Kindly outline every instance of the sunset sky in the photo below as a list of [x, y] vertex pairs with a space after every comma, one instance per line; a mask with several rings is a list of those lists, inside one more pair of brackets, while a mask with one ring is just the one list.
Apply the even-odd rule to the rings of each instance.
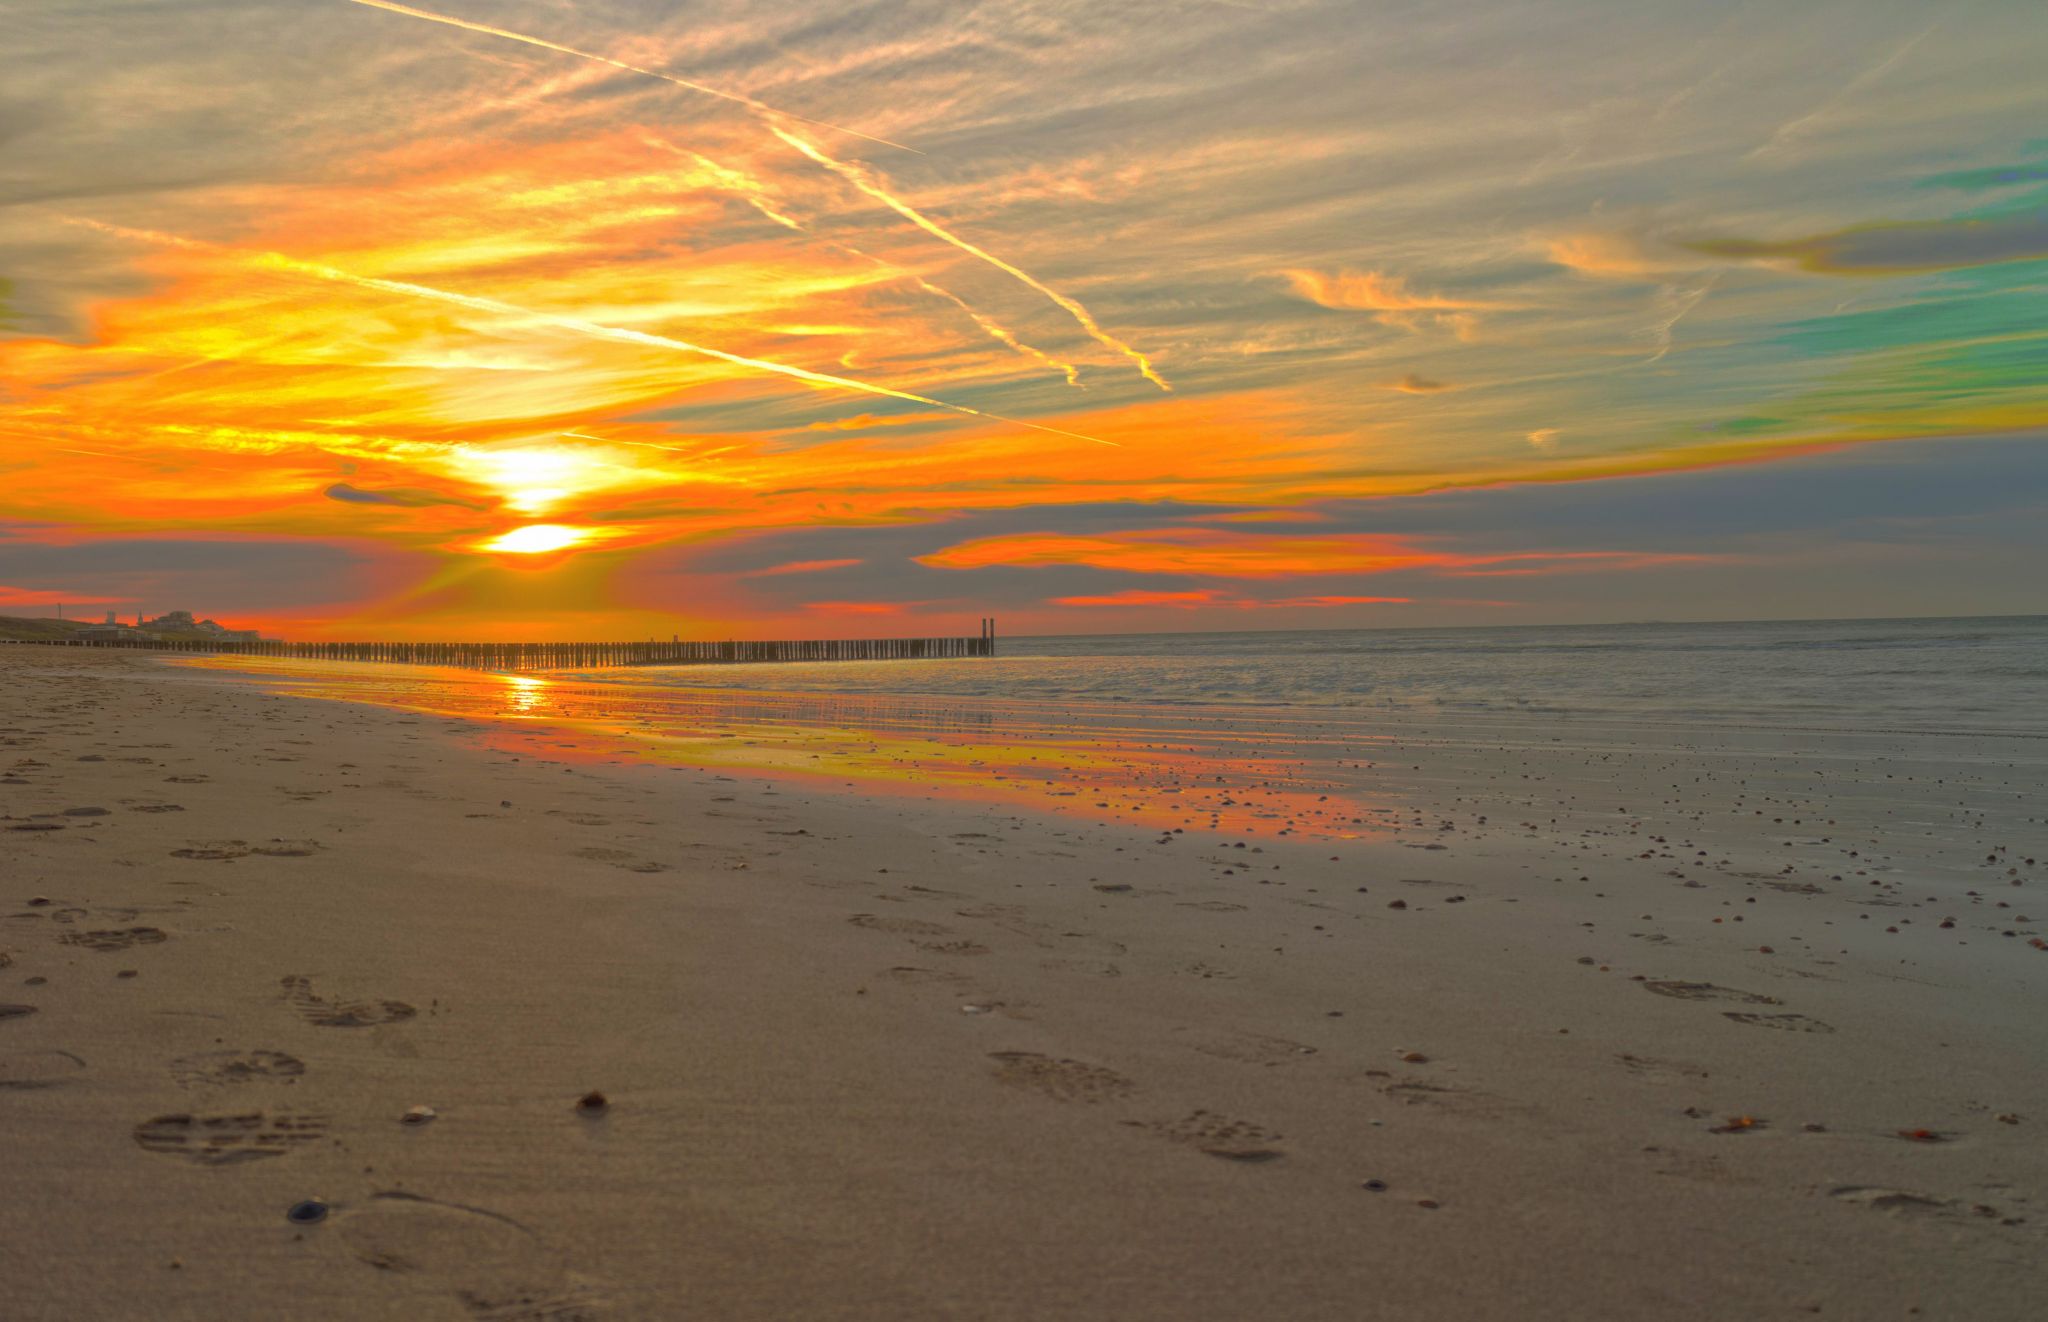
[[1080, 2], [757, 4], [647, 0], [0, 0], [0, 614], [188, 609], [291, 637], [554, 638], [970, 633], [991, 614], [1011, 633], [2032, 612], [2048, 599], [2048, 8], [2033, 0], [1928, 3]]

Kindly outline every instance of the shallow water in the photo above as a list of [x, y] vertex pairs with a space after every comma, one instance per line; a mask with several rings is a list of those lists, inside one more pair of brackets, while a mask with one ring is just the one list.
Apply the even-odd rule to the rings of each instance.
[[1225, 837], [1338, 839], [1445, 829], [1439, 818], [1597, 837], [1661, 820], [1760, 866], [1781, 867], [1788, 849], [1844, 866], [1836, 828], [1858, 832], [1864, 846], [1911, 837], [1917, 871], [1967, 885], [1995, 862], [1984, 849], [2042, 835], [2037, 793], [2048, 780], [2048, 620], [2030, 619], [1501, 630], [1205, 635], [1018, 640], [998, 660], [650, 669], [515, 675], [420, 667], [209, 658], [189, 665], [250, 676], [299, 695], [363, 702], [454, 719], [500, 751], [560, 761], [634, 760], [805, 783], [815, 788], [942, 798]]
[[588, 672], [583, 678], [610, 685], [868, 696], [882, 695], [1151, 704], [1245, 704], [1329, 707], [1419, 716], [1503, 714], [1661, 722], [1736, 722], [1838, 729], [2048, 734], [2048, 616], [1942, 619], [1123, 635], [1003, 639], [997, 659], [701, 668], [660, 667]]

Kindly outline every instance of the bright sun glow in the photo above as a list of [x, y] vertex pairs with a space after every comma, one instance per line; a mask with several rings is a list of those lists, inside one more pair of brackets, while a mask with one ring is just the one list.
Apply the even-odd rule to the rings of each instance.
[[571, 447], [536, 446], [513, 448], [466, 447], [460, 451], [458, 467], [469, 477], [500, 492], [508, 508], [526, 514], [543, 514], [565, 499], [608, 484], [612, 477], [605, 462]]
[[538, 554], [566, 549], [592, 540], [593, 533], [587, 529], [555, 524], [536, 524], [515, 529], [482, 544], [483, 549], [504, 553], [523, 554]]

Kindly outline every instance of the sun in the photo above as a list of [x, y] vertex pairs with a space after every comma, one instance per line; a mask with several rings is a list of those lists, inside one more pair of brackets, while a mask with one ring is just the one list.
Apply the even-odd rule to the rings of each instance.
[[565, 501], [597, 491], [634, 483], [639, 475], [617, 463], [610, 455], [594, 452], [592, 448], [554, 444], [528, 444], [522, 445], [461, 447], [452, 458], [460, 476], [496, 491], [508, 509], [530, 516], [546, 514]]
[[514, 529], [481, 544], [480, 549], [511, 554], [532, 555], [564, 550], [589, 542], [596, 535], [593, 530], [558, 524], [535, 524]]

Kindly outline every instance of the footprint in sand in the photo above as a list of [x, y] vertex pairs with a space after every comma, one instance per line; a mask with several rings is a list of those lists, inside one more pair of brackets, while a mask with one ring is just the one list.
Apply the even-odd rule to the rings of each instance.
[[158, 802], [128, 804], [129, 811], [157, 814], [186, 811], [182, 805]]
[[922, 942], [916, 943], [919, 949], [930, 953], [955, 956], [979, 956], [991, 953], [988, 946], [969, 940], [958, 940], [947, 942]]
[[291, 840], [275, 839], [268, 843], [252, 847], [249, 852], [258, 855], [272, 857], [308, 857], [322, 851], [322, 847], [318, 842], [310, 840]]
[[1690, 1000], [1720, 1000], [1751, 1004], [1778, 1005], [1784, 1003], [1778, 998], [1719, 986], [1712, 983], [1663, 980], [1644, 982], [1645, 989], [1661, 996]]
[[134, 1131], [135, 1140], [144, 1150], [181, 1158], [205, 1166], [223, 1166], [284, 1155], [292, 1149], [321, 1139], [330, 1125], [326, 1116], [292, 1113], [247, 1112], [243, 1113], [203, 1115], [182, 1113], [159, 1116], [139, 1124]]
[[866, 913], [852, 915], [848, 920], [853, 925], [874, 930], [909, 935], [934, 936], [950, 935], [952, 930], [939, 924], [914, 919], [890, 918]]
[[246, 842], [237, 840], [195, 842], [186, 847], [169, 851], [172, 857], [195, 860], [210, 861], [230, 860], [243, 857], [251, 852]]
[[1172, 1121], [1125, 1121], [1127, 1125], [1146, 1130], [1170, 1141], [1192, 1147], [1207, 1155], [1240, 1163], [1255, 1164], [1277, 1160], [1286, 1155], [1277, 1145], [1282, 1135], [1249, 1122], [1236, 1120], [1201, 1108], [1180, 1119]]
[[604, 847], [586, 847], [571, 851], [575, 857], [609, 864], [620, 869], [645, 874], [667, 871], [667, 865], [657, 862], [637, 859], [630, 851]]
[[62, 933], [58, 938], [60, 943], [104, 953], [125, 950], [135, 946], [164, 943], [169, 937], [159, 928], [143, 926], [121, 929], [104, 929]]
[[415, 1279], [422, 1290], [455, 1297], [473, 1316], [501, 1322], [575, 1322], [604, 1316], [603, 1303], [570, 1274], [563, 1259], [526, 1226], [499, 1213], [390, 1190], [372, 1195], [365, 1205], [341, 1213], [334, 1231], [357, 1260], [377, 1270]]
[[0, 1002], [0, 1021], [20, 1018], [37, 1013], [38, 1007], [24, 1004]]
[[83, 1059], [69, 1052], [58, 1050], [0, 1054], [0, 1089], [27, 1090], [61, 1086], [85, 1070], [86, 1064]]
[[233, 1085], [258, 1082], [293, 1084], [306, 1070], [302, 1060], [281, 1051], [259, 1049], [246, 1051], [223, 1051], [200, 1053], [179, 1058], [172, 1062], [170, 1071], [174, 1080], [182, 1087], [190, 1088], [217, 1085]]
[[1111, 1070], [1068, 1059], [1060, 1059], [1033, 1052], [992, 1052], [989, 1057], [997, 1063], [995, 1078], [1006, 1084], [1038, 1092], [1057, 1101], [1090, 1104], [1129, 1096], [1137, 1088], [1133, 1081]]
[[363, 1001], [344, 1001], [320, 997], [312, 991], [310, 979], [302, 975], [289, 975], [280, 980], [287, 1003], [302, 1019], [314, 1025], [345, 1028], [366, 1027], [399, 1022], [413, 1018], [418, 1011], [411, 1005], [397, 1000]]
[[1769, 1014], [1730, 1011], [1723, 1013], [1725, 1017], [1739, 1024], [1782, 1031], [1831, 1034], [1836, 1031], [1833, 1027], [1821, 1021], [1795, 1013]]
[[1621, 1053], [1614, 1058], [1631, 1073], [1642, 1077], [1663, 1079], [1678, 1078], [1707, 1078], [1709, 1073], [1699, 1067], [1672, 1060]]
[[[67, 905], [61, 909], [46, 909], [41, 913], [16, 913], [16, 919], [48, 919], [53, 923], [60, 923], [67, 927], [83, 919], [90, 919], [92, 912], [88, 909], [79, 909], [74, 905]], [[135, 918], [135, 911], [130, 908], [126, 915]]]
[[1061, 958], [1041, 961], [1040, 968], [1049, 972], [1082, 974], [1095, 977], [1114, 978], [1123, 976], [1119, 965], [1105, 961]]
[[1265, 1066], [1272, 1066], [1290, 1063], [1318, 1054], [1318, 1048], [1283, 1038], [1251, 1033], [1237, 1033], [1191, 1044], [1194, 1050], [1217, 1058]]
[[966, 979], [959, 974], [912, 966], [896, 966], [884, 971], [883, 975], [894, 981], [909, 985], [931, 984], [958, 985], [966, 983]]
[[2020, 1224], [2023, 1218], [2006, 1216], [1996, 1207], [1986, 1204], [1971, 1204], [1907, 1190], [1878, 1186], [1843, 1186], [1829, 1190], [1829, 1195], [1836, 1200], [1865, 1207], [1905, 1220], [1992, 1221], [2008, 1226]]

